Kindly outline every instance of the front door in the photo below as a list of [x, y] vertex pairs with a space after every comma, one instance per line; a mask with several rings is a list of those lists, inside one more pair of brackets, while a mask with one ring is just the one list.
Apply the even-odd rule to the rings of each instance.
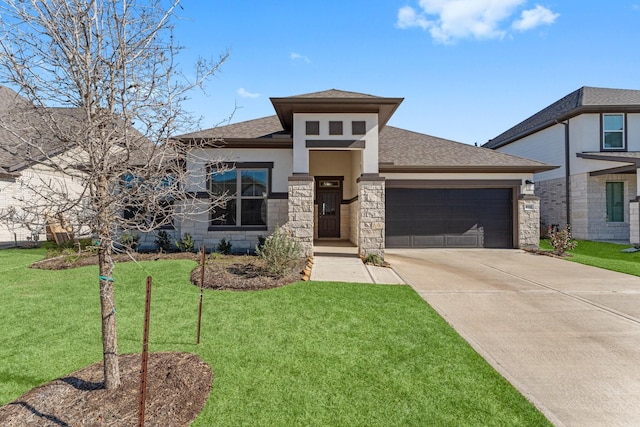
[[340, 205], [342, 197], [342, 193], [340, 188], [328, 188], [319, 186], [317, 195], [318, 209], [318, 238], [340, 238]]

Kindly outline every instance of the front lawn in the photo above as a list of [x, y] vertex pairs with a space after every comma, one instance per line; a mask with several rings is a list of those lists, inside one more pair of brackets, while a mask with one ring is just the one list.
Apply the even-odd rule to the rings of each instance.
[[[178, 260], [118, 264], [114, 272], [120, 353], [141, 352], [145, 280], [147, 273], [154, 277], [150, 334], [150, 351], [186, 351], [198, 354], [213, 367], [214, 381], [210, 397], [194, 426], [243, 425], [261, 426], [312, 425], [352, 426], [433, 425], [549, 425], [546, 419], [447, 325], [410, 287], [316, 282], [302, 282], [280, 288], [253, 292], [205, 291], [201, 345], [195, 345], [199, 290], [188, 281], [194, 261]], [[0, 260], [0, 404], [8, 403], [32, 388], [100, 360], [101, 354], [97, 267], [58, 271], [33, 270], [26, 267], [41, 257], [42, 250], [2, 250]]]
[[[585, 240], [577, 240], [578, 244], [575, 249], [567, 252], [570, 256], [565, 259], [579, 263], [628, 274], [633, 275], [640, 276], [640, 252], [626, 253], [620, 251], [633, 247], [630, 245], [624, 245], [602, 242], [597, 242]], [[541, 249], [552, 249], [546, 240], [541, 240]]]

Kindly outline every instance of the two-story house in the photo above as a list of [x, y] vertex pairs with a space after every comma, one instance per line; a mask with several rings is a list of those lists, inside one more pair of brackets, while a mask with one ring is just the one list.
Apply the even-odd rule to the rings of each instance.
[[541, 219], [544, 224], [563, 226], [570, 223], [574, 238], [594, 240], [621, 240], [640, 245], [640, 224], [638, 172], [640, 165], [640, 90], [631, 90], [582, 87], [550, 105], [513, 127], [487, 142], [484, 146], [501, 152], [524, 157], [560, 166], [556, 169], [535, 173], [535, 194], [541, 198]]

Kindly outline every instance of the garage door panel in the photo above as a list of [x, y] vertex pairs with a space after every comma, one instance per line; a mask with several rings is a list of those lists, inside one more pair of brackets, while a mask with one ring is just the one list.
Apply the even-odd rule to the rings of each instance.
[[474, 189], [411, 189], [391, 188], [387, 190], [386, 208], [386, 246], [394, 247], [512, 247], [512, 188]]

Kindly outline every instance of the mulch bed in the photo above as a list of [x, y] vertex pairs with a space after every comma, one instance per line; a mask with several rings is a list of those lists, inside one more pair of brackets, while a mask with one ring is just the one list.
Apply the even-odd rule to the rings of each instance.
[[[271, 274], [263, 260], [254, 256], [239, 256], [227, 255], [229, 256], [209, 257], [207, 261], [205, 270], [204, 287], [210, 289], [243, 291], [269, 289], [286, 285], [301, 280], [301, 273], [306, 261], [302, 260], [291, 268], [288, 274], [281, 277]], [[191, 273], [191, 283], [200, 287], [201, 267], [197, 266]]]
[[[0, 425], [9, 427], [36, 426], [129, 426], [138, 425], [140, 386], [141, 354], [119, 355], [122, 385], [117, 390], [104, 390], [103, 385], [103, 371], [102, 362], [94, 364], [30, 391], [14, 401], [0, 408]], [[147, 375], [147, 397], [145, 409], [145, 426], [188, 426], [202, 410], [212, 388], [213, 374], [210, 366], [197, 356], [189, 353], [153, 353], [149, 355]]]
[[[97, 265], [98, 261], [98, 254], [88, 253], [81, 253], [83, 254], [66, 255], [45, 259], [32, 264], [30, 268], [54, 270], [68, 269], [85, 266], [93, 265]], [[113, 259], [116, 263], [121, 262], [162, 260], [175, 259], [192, 259], [199, 262], [199, 255], [187, 252], [181, 253], [143, 253], [133, 252], [128, 254], [114, 254]]]

